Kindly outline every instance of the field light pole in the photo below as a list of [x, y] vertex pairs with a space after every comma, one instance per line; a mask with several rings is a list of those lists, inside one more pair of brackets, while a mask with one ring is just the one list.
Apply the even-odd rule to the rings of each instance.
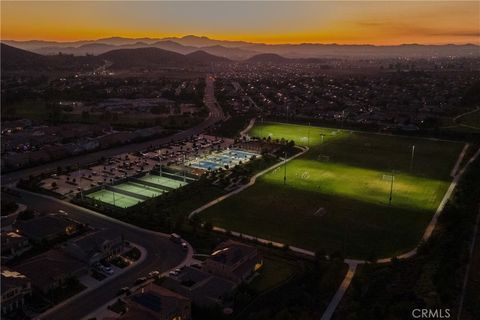
[[321, 144], [323, 144], [324, 140], [324, 134], [321, 134]]
[[310, 121], [308, 124], [307, 140], [307, 145], [309, 148], [310, 138]]
[[389, 199], [389, 206], [391, 206], [392, 198], [393, 194], [393, 190], [394, 176], [394, 172], [392, 169], [391, 185]]
[[411, 160], [410, 167], [410, 171], [413, 171], [414, 160], [415, 150], [415, 145], [412, 145]]
[[286, 185], [286, 158], [287, 160], [286, 156], [286, 152], [284, 152], [284, 185]]

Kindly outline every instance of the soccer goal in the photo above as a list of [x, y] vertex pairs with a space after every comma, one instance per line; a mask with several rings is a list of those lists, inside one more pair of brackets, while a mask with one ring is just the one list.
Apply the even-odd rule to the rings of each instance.
[[330, 156], [326, 155], [321, 155], [323, 154], [319, 155], [318, 155], [317, 159], [320, 161], [325, 162], [329, 162], [330, 160]]
[[395, 181], [395, 176], [386, 174], [383, 174], [382, 176], [382, 180], [389, 181], [393, 181], [391, 180]]

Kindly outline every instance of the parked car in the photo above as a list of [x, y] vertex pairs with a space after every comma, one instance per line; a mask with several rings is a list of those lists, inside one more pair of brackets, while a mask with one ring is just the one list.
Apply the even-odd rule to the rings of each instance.
[[182, 242], [181, 245], [183, 250], [186, 251], [188, 250], [188, 246], [186, 242]]
[[114, 273], [114, 271], [111, 267], [107, 266], [103, 266], [102, 269], [102, 271], [110, 275]]
[[139, 284], [144, 282], [148, 279], [145, 277], [141, 277], [136, 279], [135, 284]]
[[125, 287], [121, 288], [117, 293], [117, 296], [124, 294], [128, 296], [129, 295], [131, 294], [131, 291], [129, 287]]
[[160, 272], [155, 270], [156, 271], [151, 271], [148, 275], [149, 278], [154, 278], [159, 276], [160, 274]]

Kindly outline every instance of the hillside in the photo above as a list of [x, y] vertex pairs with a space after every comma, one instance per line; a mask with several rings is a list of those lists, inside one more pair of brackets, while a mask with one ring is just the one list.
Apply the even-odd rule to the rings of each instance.
[[193, 52], [186, 55], [186, 57], [187, 57], [193, 60], [204, 63], [221, 62], [229, 62], [230, 60], [224, 57], [221, 57], [213, 55], [202, 50], [198, 50], [198, 51]]

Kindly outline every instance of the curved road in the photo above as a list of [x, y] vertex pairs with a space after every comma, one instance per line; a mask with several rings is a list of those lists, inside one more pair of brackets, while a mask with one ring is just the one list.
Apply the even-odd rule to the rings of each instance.
[[93, 290], [87, 294], [49, 313], [45, 319], [80, 319], [84, 316], [94, 311], [100, 306], [113, 298], [120, 288], [127, 286], [132, 286], [137, 278], [146, 275], [153, 270], [163, 272], [175, 267], [191, 257], [193, 253], [191, 249], [187, 252], [183, 251], [179, 245], [170, 241], [167, 235], [143, 229], [121, 222], [98, 213], [51, 197], [17, 189], [21, 196], [20, 201], [35, 209], [47, 212], [56, 212], [61, 209], [67, 212], [69, 217], [83, 223], [87, 223], [92, 227], [99, 229], [106, 228], [113, 230], [124, 236], [126, 240], [144, 247], [148, 253], [145, 260], [130, 269], [119, 275], [113, 280]]
[[13, 183], [19, 179], [28, 177], [30, 175], [37, 175], [41, 173], [55, 170], [59, 166], [64, 167], [70, 165], [75, 165], [79, 164], [82, 166], [87, 165], [104, 157], [112, 157], [120, 154], [145, 150], [151, 146], [159, 146], [174, 141], [182, 140], [198, 134], [202, 132], [209, 127], [225, 119], [223, 111], [216, 100], [214, 93], [214, 77], [210, 75], [206, 77], [206, 84], [204, 102], [209, 110], [209, 115], [203, 122], [194, 127], [185, 130], [170, 136], [138, 143], [133, 143], [109, 149], [97, 151], [92, 153], [84, 154], [55, 161], [34, 167], [19, 170], [2, 175], [1, 184], [5, 185]]
[[[43, 212], [56, 212], [61, 209], [68, 213], [69, 217], [82, 223], [86, 223], [97, 229], [106, 228], [114, 230], [123, 235], [126, 240], [139, 245], [146, 249], [148, 253], [143, 261], [119, 275], [114, 279], [97, 288], [83, 295], [79, 295], [49, 311], [39, 318], [53, 320], [80, 319], [96, 310], [114, 297], [120, 288], [127, 286], [132, 286], [137, 278], [146, 275], [153, 270], [157, 270], [161, 273], [187, 262], [192, 256], [193, 250], [190, 246], [187, 253], [178, 245], [169, 240], [168, 235], [147, 230], [122, 222], [95, 212], [55, 198], [22, 190], [16, 189], [20, 196], [19, 202]], [[207, 128], [224, 119], [224, 115], [214, 96], [213, 77], [207, 75], [204, 101], [210, 112], [206, 120], [197, 126], [171, 136], [141, 143], [131, 144], [111, 149], [60, 160], [36, 167], [16, 171], [2, 176], [2, 185], [14, 185], [19, 179], [54, 169], [58, 166], [72, 165], [76, 164], [85, 165], [103, 157], [108, 157], [127, 152], [139, 151], [147, 148], [152, 145], [158, 145], [187, 138], [200, 133]]]

